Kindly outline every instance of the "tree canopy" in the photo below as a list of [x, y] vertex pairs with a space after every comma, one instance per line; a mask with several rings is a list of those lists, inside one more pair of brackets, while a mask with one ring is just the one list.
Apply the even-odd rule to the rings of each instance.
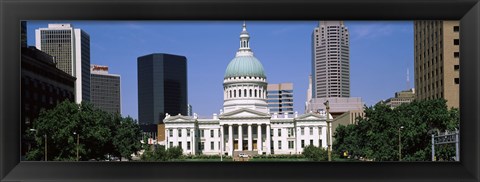
[[[402, 161], [431, 161], [431, 134], [440, 131], [454, 131], [459, 125], [459, 110], [453, 108], [449, 110], [444, 99], [437, 99], [435, 100], [417, 101], [407, 104], [403, 104], [396, 108], [392, 109], [388, 106], [380, 103], [370, 107], [365, 107], [365, 117], [358, 118], [358, 125], [337, 126], [334, 136], [335, 140], [333, 144], [333, 149], [337, 154], [341, 155], [345, 152], [354, 157], [361, 157], [378, 161], [399, 161], [399, 144], [401, 140], [401, 149]], [[439, 146], [436, 155], [447, 160], [454, 156], [454, 146], [449, 145]]]
[[[35, 145], [27, 154], [27, 160], [44, 160], [45, 142], [45, 137], [47, 140], [47, 155], [48, 160], [64, 161], [70, 161], [77, 160], [77, 146], [78, 150], [79, 160], [105, 160], [110, 156], [131, 159], [131, 154], [135, 153], [140, 150], [141, 130], [130, 117], [124, 118], [117, 114], [111, 114], [94, 107], [93, 105], [85, 102], [78, 104], [67, 101], [58, 104], [55, 108], [48, 110], [42, 110], [38, 118], [34, 123], [32, 128], [27, 129], [35, 139]], [[77, 136], [78, 138], [78, 147], [77, 144]]]

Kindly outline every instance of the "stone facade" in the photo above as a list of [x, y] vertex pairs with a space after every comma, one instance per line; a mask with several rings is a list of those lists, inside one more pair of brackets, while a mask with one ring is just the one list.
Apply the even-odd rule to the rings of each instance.
[[165, 126], [165, 145], [167, 149], [174, 146], [180, 146], [186, 155], [196, 155], [200, 154], [211, 155], [225, 154], [230, 156], [234, 156], [240, 153], [246, 153], [250, 155], [269, 154], [300, 154], [305, 146], [312, 145], [326, 148], [327, 127], [325, 112], [315, 113], [308, 113], [300, 116], [296, 113], [291, 115], [285, 114], [270, 114], [267, 103], [267, 87], [268, 83], [262, 66], [259, 60], [254, 57], [250, 45], [250, 38], [244, 23], [240, 38], [240, 48], [237, 52], [235, 57], [227, 67], [224, 79], [224, 103], [219, 115], [213, 114], [212, 119], [201, 119], [195, 114], [191, 116], [184, 116], [180, 114], [173, 116], [167, 114], [164, 120]]

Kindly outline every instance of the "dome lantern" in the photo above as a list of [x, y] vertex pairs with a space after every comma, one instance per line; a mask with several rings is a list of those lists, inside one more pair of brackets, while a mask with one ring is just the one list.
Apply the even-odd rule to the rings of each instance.
[[250, 40], [249, 42], [250, 37], [247, 31], [245, 21], [242, 26], [242, 31], [240, 34], [240, 47], [236, 54], [236, 56], [228, 65], [225, 74], [225, 79], [233, 77], [255, 77], [266, 78], [263, 66], [259, 60], [254, 56], [253, 52], [250, 48]]

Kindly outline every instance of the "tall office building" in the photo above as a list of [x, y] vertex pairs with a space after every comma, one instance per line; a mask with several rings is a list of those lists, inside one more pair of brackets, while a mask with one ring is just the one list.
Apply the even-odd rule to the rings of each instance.
[[459, 107], [459, 65], [459, 43], [459, 21], [414, 21], [414, 29], [415, 59], [414, 57], [416, 98], [420, 100], [443, 98], [447, 100], [448, 107]]
[[350, 93], [349, 46], [349, 32], [343, 21], [320, 21], [319, 26], [315, 28], [312, 34], [312, 80], [313, 84], [312, 91], [312, 97], [315, 98], [350, 97]]
[[121, 97], [120, 86], [121, 82], [120, 75], [108, 73], [108, 66], [95, 65], [91, 65], [91, 102], [94, 106], [99, 108], [107, 112], [121, 114]]
[[139, 124], [144, 125], [162, 123], [166, 113], [173, 115], [181, 114], [187, 116], [187, 61], [186, 57], [177, 55], [158, 53], [138, 57], [137, 61], [138, 87], [138, 102]]
[[349, 32], [343, 21], [320, 21], [318, 27], [315, 28], [312, 34], [312, 64], [311, 89], [312, 95], [307, 98], [305, 113], [326, 111], [325, 102], [329, 100], [330, 113], [334, 118], [346, 112], [355, 110], [362, 110], [364, 104], [361, 98], [357, 97], [350, 97], [350, 86], [349, 41]]
[[282, 83], [278, 84], [268, 84], [267, 87], [267, 99], [268, 107], [271, 115], [272, 114], [276, 113], [279, 114], [294, 114], [293, 109], [293, 83]]
[[189, 116], [193, 116], [193, 112], [192, 105], [188, 104], [187, 109], [187, 115]]
[[36, 48], [54, 57], [57, 68], [75, 77], [76, 77], [75, 90], [75, 100], [78, 104], [82, 101], [90, 101], [90, 38], [88, 34], [82, 30], [75, 28], [70, 24], [49, 24], [47, 28], [40, 28], [35, 30], [36, 38]]

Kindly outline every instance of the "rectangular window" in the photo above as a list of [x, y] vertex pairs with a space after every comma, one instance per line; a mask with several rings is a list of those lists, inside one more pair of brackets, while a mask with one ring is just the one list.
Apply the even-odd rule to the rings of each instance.
[[181, 148], [184, 148], [182, 146], [182, 142], [178, 142], [178, 146]]
[[304, 140], [301, 140], [301, 147], [304, 148], [305, 144]]
[[459, 26], [454, 26], [453, 28], [454, 32], [459, 32]]
[[301, 135], [304, 135], [304, 128], [301, 128]]
[[200, 137], [203, 138], [204, 136], [204, 130], [202, 128], [200, 131]]
[[459, 84], [459, 78], [455, 78], [454, 80], [455, 84]]
[[200, 150], [204, 150], [204, 142], [200, 142], [199, 147]]
[[169, 131], [169, 136], [172, 137], [173, 137], [173, 130], [171, 128]]
[[[214, 142], [211, 142], [211, 150], [214, 150]], [[212, 129], [212, 131], [213, 131], [213, 130]]]
[[454, 39], [454, 45], [459, 45], [459, 39]]
[[169, 142], [169, 148], [172, 148], [173, 146], [173, 142]]
[[182, 129], [178, 130], [178, 137], [182, 137], [182, 130], [180, 130]]
[[190, 147], [190, 142], [187, 142], [187, 150], [190, 150], [191, 146]]
[[310, 140], [310, 145], [314, 146], [313, 145], [313, 140]]
[[187, 131], [187, 137], [190, 137], [191, 135], [191, 133], [188, 129]]
[[459, 65], [454, 65], [454, 70], [457, 71], [459, 70]]
[[454, 52], [454, 58], [459, 58], [459, 52]]
[[281, 137], [281, 129], [278, 129], [278, 136]]
[[210, 137], [213, 138], [214, 136], [214, 130], [210, 130]]
[[310, 128], [309, 129], [310, 135], [313, 135], [313, 127], [312, 127]]
[[289, 149], [293, 149], [294, 147], [294, 142], [292, 141], [288, 141]]
[[281, 149], [282, 148], [282, 144], [280, 140], [278, 142], [278, 149]]
[[322, 140], [320, 138], [319, 143], [320, 148], [322, 145]]

